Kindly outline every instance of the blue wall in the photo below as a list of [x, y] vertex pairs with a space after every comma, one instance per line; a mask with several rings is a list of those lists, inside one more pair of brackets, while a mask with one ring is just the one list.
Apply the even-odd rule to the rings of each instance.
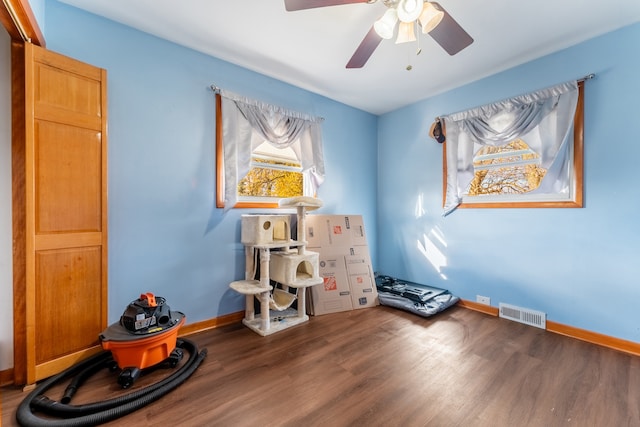
[[[640, 24], [636, 24], [382, 116], [379, 120], [378, 177], [378, 270], [384, 273], [445, 288], [464, 299], [475, 301], [477, 295], [489, 296], [494, 307], [501, 301], [546, 312], [549, 320], [629, 340], [640, 341], [640, 289], [638, 278], [640, 238], [638, 175], [640, 155], [639, 133], [640, 59], [636, 49], [640, 42]], [[428, 137], [428, 127], [436, 116], [463, 110], [594, 73], [596, 78], [585, 83], [585, 209], [460, 209], [442, 218], [442, 146]]]
[[[259, 99], [325, 118], [324, 129], [327, 179], [319, 194], [326, 204], [321, 213], [363, 214], [376, 268], [380, 272], [446, 288], [464, 299], [474, 300], [477, 294], [491, 297], [492, 305], [503, 302], [545, 311], [550, 320], [625, 339], [640, 341], [640, 291], [635, 275], [640, 233], [637, 217], [636, 164], [640, 156], [638, 109], [640, 57], [632, 53], [640, 41], [640, 23], [385, 115], [377, 117], [211, 57], [190, 50], [51, 0], [45, 3], [47, 48], [109, 70], [109, 149], [110, 321], [116, 321], [125, 305], [142, 291], [152, 291], [167, 298], [172, 307], [186, 312], [190, 323], [242, 310], [242, 298], [228, 289], [228, 283], [243, 276], [243, 260], [239, 237], [239, 215], [248, 211], [233, 211], [225, 215], [214, 207], [213, 95], [208, 88], [211, 83]], [[464, 209], [442, 218], [442, 147], [426, 136], [430, 122], [438, 115], [455, 112], [593, 73], [598, 77], [586, 83], [585, 110], [585, 209]]]
[[377, 117], [281, 82], [146, 34], [55, 1], [47, 1], [45, 10], [47, 23], [45, 37], [49, 49], [106, 69], [108, 73], [109, 166], [109, 322], [117, 321], [128, 303], [142, 292], [153, 292], [166, 298], [171, 308], [185, 312], [188, 324], [243, 310], [244, 297], [229, 289], [227, 284], [244, 276], [243, 248], [240, 244], [240, 215], [254, 211], [234, 210], [226, 214], [215, 208], [214, 97], [211, 84], [260, 100], [324, 118], [323, 135], [327, 179], [318, 194], [326, 205], [316, 213], [363, 214], [371, 245], [376, 247], [376, 167]]
[[[46, 32], [46, 27], [45, 4], [45, 0], [29, 0], [29, 4], [31, 8], [41, 31], [44, 35]], [[46, 35], [45, 40], [46, 42]]]

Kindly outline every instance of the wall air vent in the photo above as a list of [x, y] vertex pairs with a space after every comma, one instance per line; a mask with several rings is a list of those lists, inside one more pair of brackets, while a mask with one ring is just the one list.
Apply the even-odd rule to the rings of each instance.
[[499, 303], [499, 316], [514, 321], [543, 329], [546, 329], [546, 314], [542, 312], [538, 311], [502, 303]]

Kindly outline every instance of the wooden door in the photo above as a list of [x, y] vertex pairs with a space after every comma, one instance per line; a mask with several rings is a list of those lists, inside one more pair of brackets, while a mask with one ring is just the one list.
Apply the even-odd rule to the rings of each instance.
[[13, 105], [12, 134], [14, 267], [14, 372], [16, 384], [30, 384], [59, 372], [100, 349], [98, 336], [107, 325], [107, 144], [106, 71], [28, 43], [14, 42], [12, 46], [12, 101]]

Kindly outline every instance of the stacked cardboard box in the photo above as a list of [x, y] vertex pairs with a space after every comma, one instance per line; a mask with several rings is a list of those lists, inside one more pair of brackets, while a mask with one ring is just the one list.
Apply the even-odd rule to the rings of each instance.
[[319, 253], [319, 269], [325, 283], [310, 288], [309, 312], [314, 315], [318, 315], [371, 307], [379, 304], [377, 291], [362, 215], [307, 215], [306, 220], [306, 236], [308, 244], [308, 249]]

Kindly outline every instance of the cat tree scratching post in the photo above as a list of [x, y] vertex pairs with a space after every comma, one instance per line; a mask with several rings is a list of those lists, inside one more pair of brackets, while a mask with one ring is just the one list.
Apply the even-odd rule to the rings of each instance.
[[[323, 283], [323, 279], [319, 274], [319, 253], [306, 251], [305, 219], [306, 211], [319, 208], [323, 204], [318, 199], [305, 197], [296, 197], [281, 200], [280, 207], [285, 208], [295, 207], [297, 215], [297, 241], [292, 240], [290, 234], [289, 215], [242, 215], [241, 241], [245, 246], [245, 280], [231, 282], [230, 287], [245, 296], [245, 316], [242, 323], [257, 333], [264, 336], [307, 321], [309, 317], [306, 313], [306, 288]], [[259, 252], [260, 266], [260, 280], [254, 279], [256, 271], [254, 258], [257, 250]], [[253, 298], [260, 300], [260, 319], [255, 319]], [[288, 308], [297, 297], [297, 311], [292, 315]], [[271, 281], [277, 282], [282, 288], [272, 288]], [[289, 287], [297, 289], [296, 294], [288, 292]], [[278, 311], [274, 317], [270, 307]], [[290, 251], [292, 247], [297, 247], [297, 251]]]

